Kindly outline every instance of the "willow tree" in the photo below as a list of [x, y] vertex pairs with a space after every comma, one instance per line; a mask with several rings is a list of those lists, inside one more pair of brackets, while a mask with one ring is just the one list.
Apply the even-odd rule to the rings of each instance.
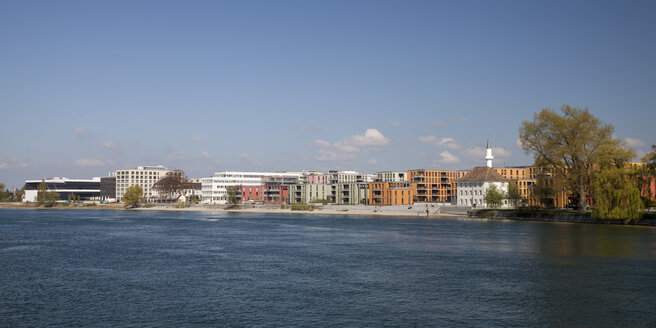
[[587, 108], [580, 108], [563, 105], [560, 110], [560, 115], [556, 110], [547, 108], [535, 114], [532, 121], [523, 121], [519, 131], [522, 148], [527, 154], [532, 153], [535, 157], [535, 161], [543, 167], [552, 167], [554, 172], [562, 178], [568, 188], [576, 193], [580, 211], [584, 211], [587, 196], [589, 192], [594, 172], [603, 163], [618, 163], [631, 154], [631, 150], [624, 146], [619, 139], [613, 139], [613, 133], [614, 129], [612, 125], [604, 123], [589, 112]]
[[592, 193], [595, 204], [592, 213], [593, 217], [605, 219], [639, 219], [644, 206], [639, 189], [635, 181], [627, 171], [629, 169], [606, 168], [596, 172], [592, 185]]

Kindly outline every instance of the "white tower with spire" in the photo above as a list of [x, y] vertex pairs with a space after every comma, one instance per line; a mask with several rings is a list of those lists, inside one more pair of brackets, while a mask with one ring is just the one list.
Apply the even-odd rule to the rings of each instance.
[[489, 137], [488, 136], [487, 145], [486, 154], [485, 158], [487, 167], [493, 168], [492, 167], [492, 161], [494, 158], [492, 154], [492, 149], [491, 149]]

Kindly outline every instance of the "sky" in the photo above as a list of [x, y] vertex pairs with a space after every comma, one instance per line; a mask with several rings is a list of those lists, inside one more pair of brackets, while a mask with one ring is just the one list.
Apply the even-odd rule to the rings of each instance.
[[149, 1], [20, 1], [0, 0], [0, 182], [21, 187], [26, 179], [60, 176], [79, 179], [106, 175], [111, 171], [143, 165], [161, 165], [184, 170], [189, 177], [205, 177], [222, 170], [283, 171], [340, 169], [367, 172], [418, 169], [467, 169], [482, 165], [487, 137], [491, 138], [496, 167], [530, 165], [534, 159], [517, 145], [519, 126], [543, 108], [559, 108], [564, 104], [588, 108], [592, 114], [615, 127], [615, 134], [643, 155], [656, 140], [656, 1]]

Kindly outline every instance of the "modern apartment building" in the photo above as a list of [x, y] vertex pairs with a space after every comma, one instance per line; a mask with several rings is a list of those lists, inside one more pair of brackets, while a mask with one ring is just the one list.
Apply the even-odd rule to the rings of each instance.
[[416, 194], [415, 184], [407, 182], [373, 182], [369, 184], [369, 204], [374, 205], [410, 205], [414, 203], [414, 198]]
[[328, 176], [328, 181], [331, 187], [331, 191], [328, 200], [336, 204], [367, 204], [368, 200], [368, 193], [369, 187], [368, 183], [369, 179], [369, 175], [351, 171], [329, 171]]
[[404, 182], [408, 181], [407, 176], [407, 172], [405, 171], [386, 171], [382, 172], [378, 172], [374, 174], [373, 182]]
[[326, 175], [320, 172], [307, 171], [302, 173], [301, 179], [301, 183], [310, 184], [325, 184], [326, 182]]
[[297, 184], [300, 179], [301, 173], [269, 172], [252, 172], [230, 171], [223, 171], [221, 172], [216, 172], [214, 176], [201, 179], [202, 187], [202, 202], [205, 204], [227, 204], [227, 191], [226, 187], [231, 186], [264, 186], [264, 178], [268, 178], [277, 177], [282, 179], [287, 178], [295, 179]]
[[290, 185], [289, 190], [290, 197], [289, 199], [291, 204], [298, 204], [302, 203], [306, 204], [311, 203], [318, 200], [327, 200], [331, 194], [331, 185], [326, 184], [307, 183], [309, 184], [302, 184]]
[[37, 202], [38, 186], [43, 182], [45, 182], [47, 191], [58, 193], [60, 200], [67, 200], [69, 196], [77, 198], [79, 196], [80, 200], [99, 200], [100, 196], [100, 187], [101, 177], [95, 177], [91, 179], [71, 179], [64, 177], [54, 177], [54, 178], [27, 180], [25, 182], [25, 194], [23, 200], [25, 202]]
[[415, 170], [407, 171], [408, 181], [414, 184], [417, 192], [416, 197], [417, 202], [432, 202], [455, 203], [456, 199], [456, 179], [463, 174], [456, 171], [433, 170], [417, 169]]
[[168, 174], [177, 174], [182, 175], [182, 171], [176, 170], [169, 170], [163, 166], [160, 165], [156, 166], [139, 166], [133, 169], [123, 169], [115, 171], [116, 185], [116, 200], [121, 202], [126, 189], [137, 184], [143, 188], [143, 196], [147, 202], [159, 199], [159, 195], [153, 189], [153, 184], [163, 177]]

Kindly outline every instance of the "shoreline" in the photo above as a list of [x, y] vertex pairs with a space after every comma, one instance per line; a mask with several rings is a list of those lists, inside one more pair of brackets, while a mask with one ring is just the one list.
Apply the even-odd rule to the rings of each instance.
[[224, 207], [216, 206], [198, 205], [187, 207], [177, 208], [172, 205], [158, 205], [151, 207], [143, 207], [128, 209], [122, 206], [114, 205], [76, 206], [68, 206], [64, 207], [58, 206], [49, 207], [31, 206], [27, 206], [24, 204], [0, 204], [0, 209], [21, 209], [44, 210], [105, 210], [128, 211], [157, 211], [180, 212], [212, 212], [235, 213], [264, 214], [291, 214], [314, 215], [335, 215], [346, 216], [353, 215], [364, 216], [428, 218], [467, 218], [467, 213], [443, 213], [439, 211], [431, 213], [427, 216], [424, 208], [420, 206], [398, 208], [400, 207], [388, 206], [379, 207], [364, 205], [348, 205], [336, 206], [333, 208], [321, 206], [314, 210], [296, 210], [267, 207], [249, 207], [228, 209]]
[[277, 207], [248, 207], [228, 209], [223, 206], [193, 205], [189, 207], [176, 208], [174, 204], [159, 204], [152, 207], [143, 207], [127, 209], [122, 205], [113, 204], [105, 205], [59, 206], [47, 207], [37, 206], [31, 203], [0, 203], [0, 209], [62, 210], [103, 210], [126, 211], [150, 211], [183, 212], [237, 213], [258, 214], [278, 214], [354, 216], [389, 217], [437, 219], [441, 218], [487, 220], [506, 220], [526, 222], [542, 222], [565, 223], [594, 224], [630, 226], [656, 227], [656, 219], [643, 219], [639, 221], [613, 220], [600, 220], [569, 215], [537, 216], [519, 217], [496, 211], [492, 214], [476, 213], [454, 206], [450, 209], [463, 211], [459, 213], [447, 212], [440, 211], [450, 206], [439, 207], [427, 215], [422, 204], [411, 206], [392, 205], [388, 206], [356, 205], [330, 205], [324, 206], [320, 205], [314, 210], [293, 210], [289, 207], [284, 209]]

